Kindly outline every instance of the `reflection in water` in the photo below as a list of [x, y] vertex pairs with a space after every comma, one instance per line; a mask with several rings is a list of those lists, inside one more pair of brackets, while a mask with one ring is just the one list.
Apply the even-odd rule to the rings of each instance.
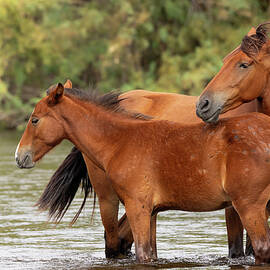
[[170, 211], [159, 214], [157, 233], [158, 254], [160, 258], [157, 262], [141, 266], [135, 263], [135, 257], [123, 260], [106, 260], [104, 254], [104, 242], [103, 229], [100, 219], [98, 208], [96, 209], [93, 221], [90, 225], [92, 206], [92, 200], [90, 199], [77, 223], [70, 228], [69, 224], [82, 202], [82, 197], [79, 193], [70, 209], [61, 223], [57, 225], [47, 222], [46, 213], [40, 213], [35, 209], [34, 205], [52, 174], [71, 148], [70, 144], [64, 143], [56, 148], [53, 152], [46, 156], [41, 163], [31, 170], [22, 170], [17, 168], [14, 161], [14, 153], [20, 135], [9, 133], [0, 133], [1, 142], [0, 147], [1, 158], [0, 163], [0, 262], [0, 269], [142, 269], [192, 269], [258, 269], [254, 266], [248, 266], [254, 263], [253, 258], [247, 258], [239, 260], [227, 260], [227, 248], [226, 231], [224, 219], [224, 211], [201, 213], [192, 213], [177, 211]]

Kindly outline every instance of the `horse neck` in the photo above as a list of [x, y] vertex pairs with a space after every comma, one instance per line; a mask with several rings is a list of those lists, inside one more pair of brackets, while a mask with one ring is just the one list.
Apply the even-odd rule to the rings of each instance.
[[257, 104], [258, 112], [265, 113], [263, 114], [270, 115], [270, 75], [269, 73], [267, 83], [265, 89], [263, 91], [262, 95], [258, 98], [257, 99]]
[[[95, 104], [78, 101], [71, 102], [68, 105], [63, 102], [61, 113], [67, 138], [69, 140], [82, 152], [99, 167], [105, 168], [117, 149], [117, 144], [124, 133], [126, 134], [128, 130], [126, 125], [127, 119], [110, 112], [104, 109], [100, 106], [96, 106]], [[70, 104], [69, 111], [67, 108]]]

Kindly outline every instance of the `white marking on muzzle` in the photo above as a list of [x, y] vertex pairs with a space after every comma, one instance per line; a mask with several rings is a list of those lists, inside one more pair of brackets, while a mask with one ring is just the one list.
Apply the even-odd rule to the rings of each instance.
[[19, 142], [16, 149], [15, 154], [15, 159], [16, 161], [18, 157], [18, 153], [17, 155], [20, 144], [20, 142]]

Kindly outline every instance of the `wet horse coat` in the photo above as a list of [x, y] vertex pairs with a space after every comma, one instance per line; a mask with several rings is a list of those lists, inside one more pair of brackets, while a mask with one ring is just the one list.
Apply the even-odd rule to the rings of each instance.
[[153, 256], [150, 236], [151, 216], [159, 211], [171, 209], [178, 209], [190, 211], [211, 211], [223, 208], [232, 204], [238, 212], [245, 227], [250, 235], [255, 252], [256, 263], [269, 262], [270, 258], [270, 235], [265, 213], [265, 208], [270, 196], [270, 168], [268, 163], [269, 157], [270, 135], [270, 119], [266, 116], [257, 114], [224, 120], [216, 126], [206, 126], [202, 124], [192, 125], [185, 125], [172, 122], [155, 120], [149, 121], [135, 120], [121, 114], [108, 111], [92, 102], [82, 99], [73, 92], [63, 95], [64, 87], [59, 83], [50, 93], [37, 104], [16, 151], [16, 162], [21, 168], [30, 167], [52, 148], [66, 138], [76, 145], [89, 159], [94, 159], [105, 171], [120, 199], [124, 203], [134, 238], [137, 261], [142, 262], [150, 260]]

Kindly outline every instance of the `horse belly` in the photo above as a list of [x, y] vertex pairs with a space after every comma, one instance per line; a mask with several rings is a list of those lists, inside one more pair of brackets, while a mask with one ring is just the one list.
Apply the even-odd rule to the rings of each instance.
[[217, 196], [210, 198], [207, 196], [198, 196], [195, 199], [193, 195], [192, 197], [187, 197], [184, 199], [178, 201], [179, 207], [178, 209], [180, 210], [194, 212], [200, 212], [213, 211], [223, 209], [229, 206], [231, 206], [231, 202], [222, 197], [218, 198]]
[[201, 194], [196, 194], [187, 193], [179, 199], [179, 196], [175, 202], [177, 206], [177, 209], [185, 211], [198, 212], [213, 211], [225, 208], [231, 205], [231, 202], [225, 197], [220, 194], [212, 194], [208, 192], [204, 192], [206, 193], [202, 195], [203, 191], [202, 189]]
[[208, 173], [206, 169], [195, 169], [192, 173], [192, 175], [184, 173], [184, 169], [182, 172], [177, 178], [172, 178], [168, 181], [164, 179], [160, 181], [160, 185], [158, 193], [163, 195], [159, 199], [164, 200], [164, 204], [172, 205], [176, 209], [187, 211], [194, 211], [198, 212], [207, 211], [212, 211], [221, 209], [227, 207], [231, 205], [230, 199], [225, 192], [222, 185], [222, 176], [220, 173], [220, 169], [214, 167], [213, 165], [214, 169]]

